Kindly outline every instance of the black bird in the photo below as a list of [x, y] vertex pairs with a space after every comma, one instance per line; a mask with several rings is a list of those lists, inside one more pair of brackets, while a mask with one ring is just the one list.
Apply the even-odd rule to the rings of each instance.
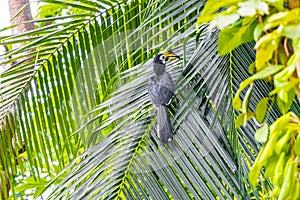
[[154, 106], [158, 111], [158, 126], [157, 130], [158, 132], [158, 136], [163, 144], [172, 141], [173, 135], [171, 124], [170, 116], [168, 110], [168, 106], [171, 102], [174, 92], [174, 85], [171, 77], [169, 73], [165, 70], [167, 61], [173, 60], [180, 57], [170, 51], [165, 51], [158, 54], [154, 59], [153, 64], [154, 76], [149, 79], [148, 86], [148, 93], [151, 101]]

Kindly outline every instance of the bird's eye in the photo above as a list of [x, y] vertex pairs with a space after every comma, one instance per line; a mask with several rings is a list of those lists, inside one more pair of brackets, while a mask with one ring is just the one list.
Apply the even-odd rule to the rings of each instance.
[[165, 61], [166, 57], [165, 55], [161, 55], [160, 58], [161, 61]]

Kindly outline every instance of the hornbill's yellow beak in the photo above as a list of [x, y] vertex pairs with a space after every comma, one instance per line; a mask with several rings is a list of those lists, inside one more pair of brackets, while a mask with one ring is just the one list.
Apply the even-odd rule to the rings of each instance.
[[180, 57], [171, 51], [169, 50], [165, 51], [163, 53], [169, 61], [174, 60], [177, 58], [178, 59], [180, 59]]

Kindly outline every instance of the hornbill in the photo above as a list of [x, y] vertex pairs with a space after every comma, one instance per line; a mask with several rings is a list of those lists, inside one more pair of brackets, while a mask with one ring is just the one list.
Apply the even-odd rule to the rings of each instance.
[[170, 75], [166, 70], [166, 63], [171, 60], [175, 60], [177, 58], [181, 58], [175, 54], [171, 51], [165, 51], [161, 53], [154, 57], [153, 64], [154, 75], [149, 79], [148, 86], [148, 92], [151, 102], [158, 111], [157, 113], [158, 121], [157, 125], [158, 136], [163, 144], [172, 141], [173, 135], [171, 124], [170, 116], [168, 110], [168, 105], [171, 103], [174, 92], [174, 85], [172, 79]]

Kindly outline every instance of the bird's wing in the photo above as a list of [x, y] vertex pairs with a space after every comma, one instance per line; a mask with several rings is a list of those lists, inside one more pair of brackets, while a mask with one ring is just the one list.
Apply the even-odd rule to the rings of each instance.
[[[173, 95], [173, 91], [172, 90], [173, 82], [170, 82], [171, 78], [169, 81], [165, 80], [157, 79], [154, 77], [153, 77], [149, 80], [148, 87], [148, 91], [151, 102], [155, 105], [164, 105], [162, 104], [168, 105]], [[170, 85], [171, 83], [171, 87], [170, 89]]]

